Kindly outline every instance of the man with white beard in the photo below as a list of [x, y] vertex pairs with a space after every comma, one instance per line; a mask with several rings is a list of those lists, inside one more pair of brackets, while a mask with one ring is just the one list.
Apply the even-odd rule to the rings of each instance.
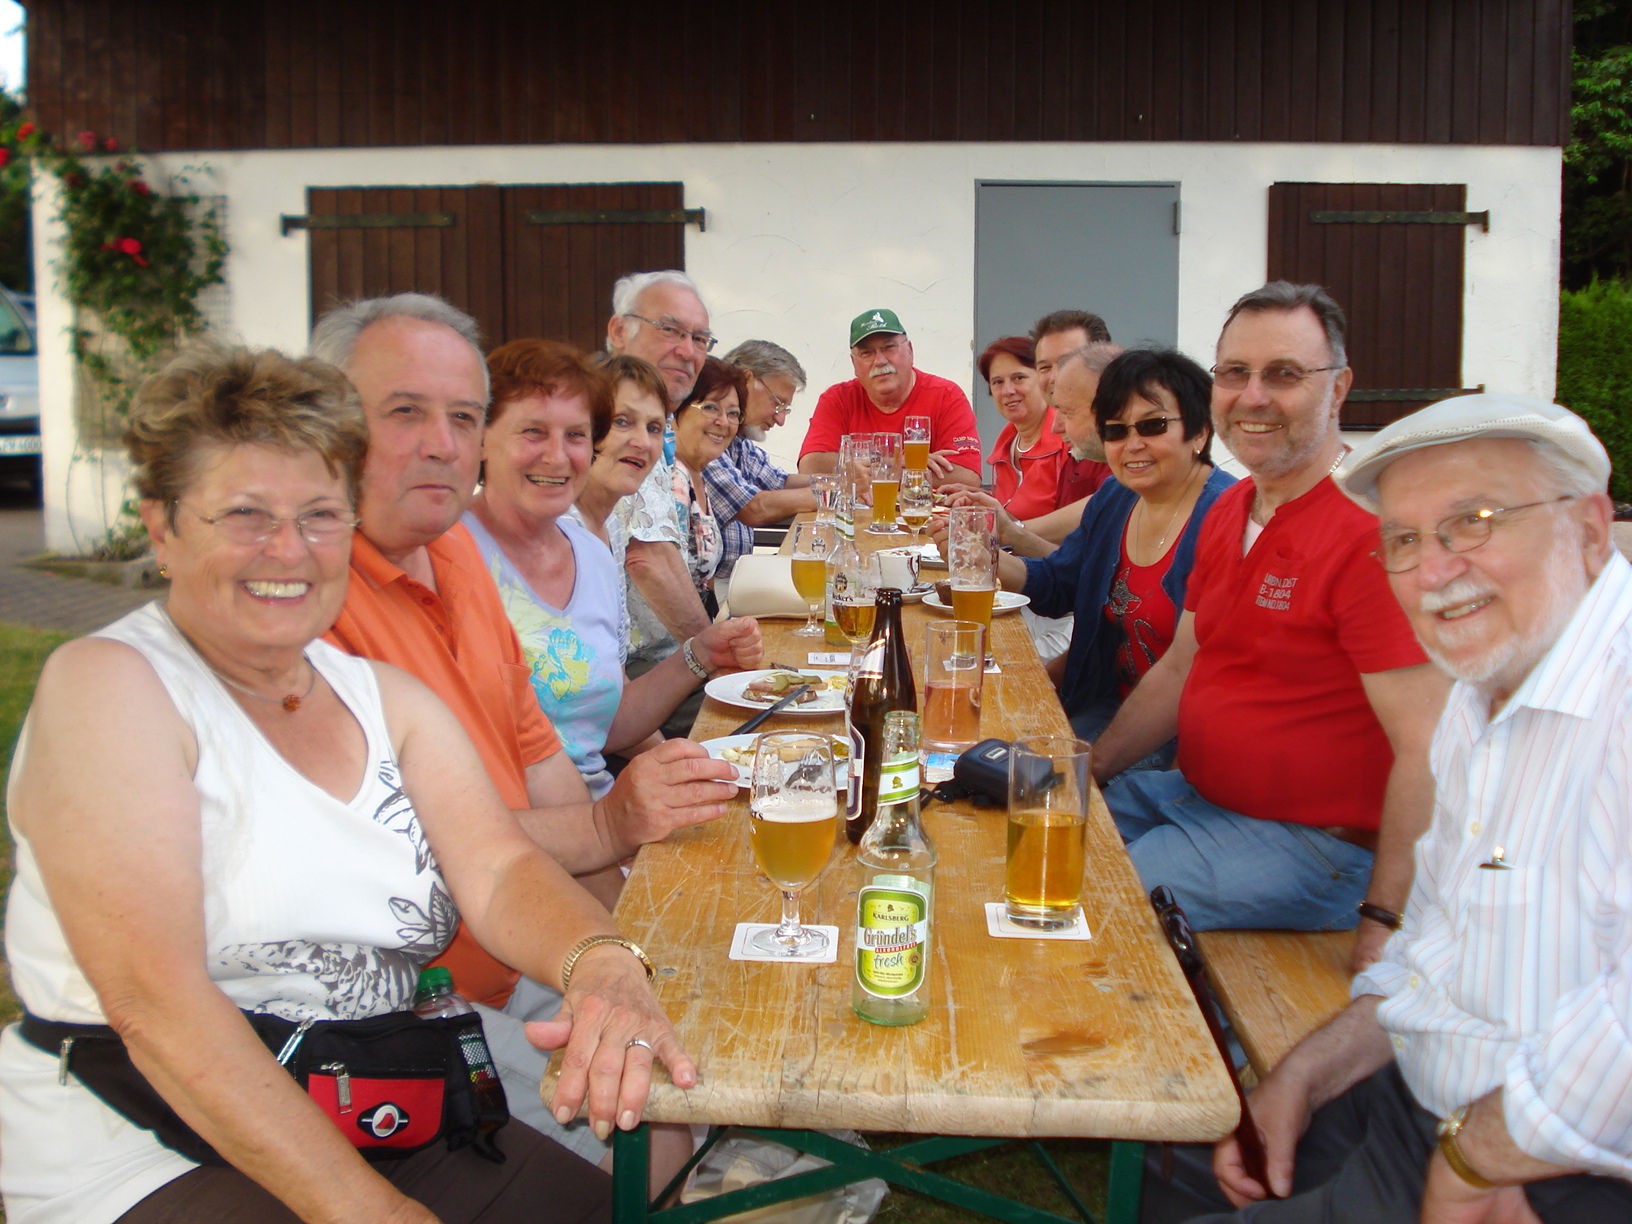
[[[1377, 557], [1426, 651], [1456, 679], [1430, 750], [1436, 794], [1432, 824], [1417, 848], [1417, 872], [1401, 929], [1352, 985], [1350, 1007], [1295, 1048], [1251, 1096], [1274, 1191], [1295, 1197], [1274, 1203], [1245, 1171], [1233, 1138], [1213, 1152], [1214, 1187], [1192, 1149], [1181, 1154], [1177, 1179], [1148, 1186], [1146, 1220], [1358, 1221], [1537, 1221], [1584, 1224], [1632, 1218], [1632, 764], [1632, 568], [1610, 543], [1609, 458], [1582, 420], [1560, 407], [1507, 394], [1447, 399], [1389, 426], [1351, 460], [1344, 479], [1347, 494], [1382, 517]], [[1237, 1216], [1195, 1215], [1226, 1199], [1240, 1210]]]
[[981, 486], [982, 452], [973, 410], [963, 389], [950, 380], [916, 369], [913, 346], [894, 311], [881, 308], [860, 313], [850, 324], [850, 357], [856, 378], [827, 388], [819, 399], [801, 449], [797, 468], [804, 474], [835, 472], [841, 438], [852, 433], [901, 433], [906, 417], [922, 415], [929, 419], [931, 453], [927, 465], [934, 485]]

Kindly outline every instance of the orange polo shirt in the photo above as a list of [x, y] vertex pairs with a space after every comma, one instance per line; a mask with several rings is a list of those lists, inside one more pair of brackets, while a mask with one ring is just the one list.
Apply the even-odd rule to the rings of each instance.
[[[326, 639], [348, 653], [393, 664], [421, 679], [451, 708], [472, 740], [504, 802], [513, 810], [529, 808], [525, 768], [561, 750], [560, 742], [537, 704], [520, 644], [502, 606], [498, 590], [466, 528], [457, 526], [428, 546], [437, 589], [425, 587], [387, 559], [360, 533], [353, 536], [350, 581], [344, 607]], [[520, 974], [487, 955], [462, 923], [452, 944], [435, 963], [449, 968], [461, 995], [498, 1007], [507, 999]]]

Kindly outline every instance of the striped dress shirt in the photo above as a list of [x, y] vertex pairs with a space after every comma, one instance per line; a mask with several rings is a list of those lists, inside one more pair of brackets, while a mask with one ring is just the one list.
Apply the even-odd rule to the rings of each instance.
[[1436, 793], [1433, 822], [1416, 849], [1416, 876], [1402, 929], [1388, 941], [1382, 959], [1354, 979], [1353, 994], [1382, 994], [1377, 1019], [1391, 1036], [1403, 1076], [1424, 1108], [1440, 1117], [1501, 1087], [1508, 1130], [1518, 1147], [1537, 1158], [1600, 1174], [1632, 1178], [1632, 566], [1617, 552], [1590, 589], [1560, 637], [1493, 719], [1487, 698], [1465, 683], [1454, 686], [1430, 750]]

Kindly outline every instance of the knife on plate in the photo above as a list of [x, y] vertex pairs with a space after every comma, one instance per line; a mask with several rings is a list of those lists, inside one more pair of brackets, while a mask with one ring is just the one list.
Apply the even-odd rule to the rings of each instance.
[[812, 687], [808, 683], [797, 686], [765, 710], [757, 714], [732, 731], [730, 735], [740, 735], [754, 730], [772, 716], [796, 700]]

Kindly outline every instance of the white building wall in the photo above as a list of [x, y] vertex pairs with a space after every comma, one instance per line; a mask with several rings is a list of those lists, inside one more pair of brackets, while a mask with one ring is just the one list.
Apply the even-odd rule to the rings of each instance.
[[[686, 228], [686, 269], [702, 286], [724, 346], [755, 336], [787, 345], [803, 362], [811, 378], [788, 426], [771, 434], [769, 449], [791, 465], [819, 390], [849, 376], [845, 324], [864, 307], [890, 306], [912, 332], [919, 367], [965, 381], [970, 372], [976, 185], [979, 181], [1178, 182], [1182, 201], [1178, 345], [1206, 364], [1224, 312], [1235, 297], [1265, 280], [1268, 188], [1275, 181], [1466, 183], [1468, 209], [1492, 212], [1491, 233], [1467, 228], [1462, 383], [1552, 398], [1556, 350], [1560, 151], [1553, 147], [1229, 144], [997, 144], [821, 144], [483, 147], [264, 151], [155, 158], [169, 169], [192, 167], [195, 190], [226, 197], [230, 326], [245, 342], [301, 350], [307, 337], [307, 235], [280, 236], [280, 214], [304, 214], [306, 187], [632, 181], [683, 181], [686, 207], [707, 209], [707, 232]], [[101, 533], [116, 476], [94, 477], [106, 464], [77, 459], [68, 404], [71, 370], [61, 340], [69, 314], [46, 273], [40, 285], [48, 540], [59, 550]], [[52, 257], [53, 205], [43, 197], [35, 203], [43, 272]], [[1042, 310], [1091, 303], [1038, 302]]]

